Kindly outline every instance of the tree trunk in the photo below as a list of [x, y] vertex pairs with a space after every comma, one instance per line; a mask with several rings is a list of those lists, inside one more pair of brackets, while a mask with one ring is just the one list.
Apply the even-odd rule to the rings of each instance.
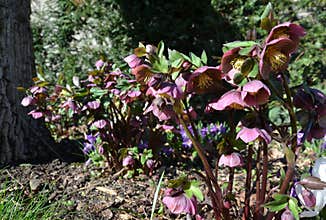
[[34, 60], [32, 46], [32, 35], [30, 27], [30, 0], [0, 0], [0, 165], [2, 165], [40, 158], [44, 158], [48, 156], [53, 142], [41, 121], [34, 120], [26, 114], [32, 109], [23, 108], [20, 103], [24, 94], [18, 91], [17, 87], [21, 86], [27, 88], [31, 85], [34, 71]]

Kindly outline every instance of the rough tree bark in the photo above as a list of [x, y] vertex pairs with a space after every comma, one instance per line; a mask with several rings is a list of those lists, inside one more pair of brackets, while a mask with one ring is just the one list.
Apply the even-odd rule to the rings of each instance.
[[24, 94], [18, 91], [17, 87], [22, 86], [26, 88], [31, 85], [34, 71], [34, 60], [32, 46], [32, 35], [30, 27], [30, 0], [0, 0], [0, 165], [1, 165], [40, 158], [44, 158], [53, 153], [50, 148], [53, 142], [48, 133], [40, 121], [35, 120], [28, 116], [27, 113], [30, 109], [23, 108], [20, 103]]

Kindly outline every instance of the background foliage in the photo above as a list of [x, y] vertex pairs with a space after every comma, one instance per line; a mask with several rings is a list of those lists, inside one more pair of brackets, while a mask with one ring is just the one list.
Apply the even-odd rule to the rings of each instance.
[[[168, 47], [173, 48], [185, 53], [191, 51], [200, 54], [203, 49], [207, 52], [210, 64], [217, 65], [223, 43], [246, 38], [246, 32], [249, 28], [258, 27], [261, 14], [268, 1], [260, 0], [210, 0], [201, 1], [191, 0], [180, 0], [172, 2], [148, 0], [133, 1], [117, 0], [32, 0], [32, 8], [33, 12], [31, 21], [34, 37], [34, 43], [36, 63], [48, 76], [54, 76], [60, 72], [69, 78], [74, 75], [86, 74], [87, 70], [91, 69], [96, 61], [102, 56], [116, 63], [121, 64], [122, 58], [129, 54], [132, 48], [136, 47], [139, 41], [156, 44], [161, 40], [165, 41]], [[303, 80], [312, 85], [318, 84], [318, 88], [325, 89], [325, 47], [326, 37], [324, 32], [326, 20], [325, 1], [321, 0], [312, 1], [306, 0], [287, 0], [281, 1], [271, 0], [278, 18], [282, 22], [288, 20], [299, 23], [306, 29], [308, 34], [301, 42], [301, 46], [297, 54], [298, 61], [291, 64], [290, 71], [294, 84], [300, 84]], [[258, 35], [263, 34], [262, 30], [257, 29]]]

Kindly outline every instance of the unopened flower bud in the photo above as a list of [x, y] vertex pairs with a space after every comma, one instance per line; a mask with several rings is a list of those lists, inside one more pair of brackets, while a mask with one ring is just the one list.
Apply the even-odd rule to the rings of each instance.
[[282, 213], [281, 218], [281, 220], [294, 220], [294, 217], [292, 213], [289, 209], [287, 209]]

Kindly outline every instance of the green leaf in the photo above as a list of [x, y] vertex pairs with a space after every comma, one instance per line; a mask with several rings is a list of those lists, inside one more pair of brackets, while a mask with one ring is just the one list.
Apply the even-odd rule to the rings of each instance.
[[258, 74], [259, 73], [258, 68], [258, 64], [256, 61], [255, 64], [252, 69], [250, 73], [249, 72], [248, 77], [250, 77], [255, 78]]
[[223, 51], [224, 53], [229, 50], [237, 47], [251, 47], [257, 44], [255, 41], [233, 41], [235, 42], [231, 42], [229, 43], [223, 44]]
[[163, 56], [161, 57], [153, 63], [153, 65], [152, 69], [154, 72], [163, 73], [168, 73], [169, 71], [169, 65], [168, 60], [164, 57], [166, 56]]
[[297, 200], [294, 198], [290, 198], [290, 199], [288, 203], [288, 207], [289, 209], [292, 213], [295, 219], [298, 220], [300, 219], [299, 214], [299, 209]]
[[163, 55], [164, 51], [164, 42], [162, 41], [160, 41], [158, 45], [158, 56], [160, 59]]
[[288, 164], [294, 164], [295, 162], [295, 156], [294, 152], [289, 148], [290, 147], [284, 146], [284, 151]]
[[184, 61], [184, 59], [182, 58], [178, 58], [180, 59], [174, 60], [171, 64], [171, 66], [174, 68], [180, 68], [182, 64]]
[[204, 65], [208, 64], [207, 63], [207, 55], [204, 49], [201, 55], [201, 60]]
[[271, 12], [272, 12], [273, 8], [271, 3], [269, 2], [265, 8], [260, 18], [261, 20], [268, 17]]
[[201, 65], [201, 58], [200, 58], [193, 53], [191, 51], [190, 55], [191, 57], [191, 61], [196, 67], [200, 67]]
[[108, 93], [108, 90], [103, 90], [99, 88], [95, 87], [92, 87], [90, 90], [90, 92], [94, 98], [100, 97]]
[[251, 52], [252, 48], [253, 47], [244, 47], [246, 48], [242, 48], [239, 52], [239, 54], [245, 56], [249, 54]]

